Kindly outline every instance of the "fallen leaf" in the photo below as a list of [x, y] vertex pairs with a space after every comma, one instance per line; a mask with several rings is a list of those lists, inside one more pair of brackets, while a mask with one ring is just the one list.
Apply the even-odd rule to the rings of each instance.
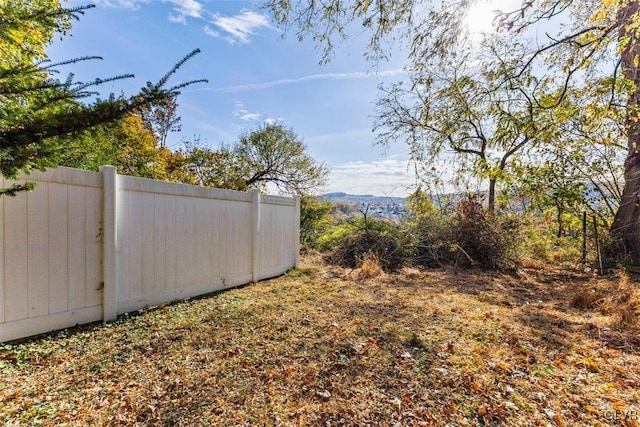
[[599, 372], [599, 366], [596, 362], [589, 358], [583, 358], [582, 361], [584, 365], [589, 371], [594, 373]]
[[559, 427], [566, 427], [566, 424], [564, 420], [561, 415], [557, 414], [555, 414], [552, 419]]
[[318, 391], [317, 394], [318, 396], [323, 398], [326, 399], [330, 398], [332, 396], [330, 392], [328, 390], [324, 390], [322, 391]]
[[12, 392], [2, 392], [3, 401], [4, 400], [11, 400], [16, 398], [20, 396], [21, 393], [20, 390], [15, 390]]
[[590, 405], [585, 405], [585, 409], [589, 412], [594, 414], [598, 414], [599, 412], [596, 408]]

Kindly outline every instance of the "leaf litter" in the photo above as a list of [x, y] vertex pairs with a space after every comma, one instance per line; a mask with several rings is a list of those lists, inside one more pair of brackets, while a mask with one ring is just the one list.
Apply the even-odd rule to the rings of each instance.
[[111, 425], [436, 426], [502, 425], [507, 426], [640, 425], [640, 354], [636, 332], [614, 330], [611, 318], [596, 310], [573, 308], [569, 302], [574, 288], [608, 280], [574, 276], [553, 282], [532, 270], [509, 274], [448, 269], [427, 271], [413, 269], [371, 277], [328, 266], [309, 256], [301, 268], [275, 279], [184, 302], [149, 308], [106, 325], [87, 325], [21, 343], [0, 345], [0, 425]]

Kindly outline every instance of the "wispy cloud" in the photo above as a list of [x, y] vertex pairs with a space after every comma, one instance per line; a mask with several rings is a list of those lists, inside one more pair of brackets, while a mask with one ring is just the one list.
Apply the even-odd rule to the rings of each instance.
[[167, 18], [170, 22], [186, 25], [188, 18], [197, 19], [208, 23], [203, 27], [203, 31], [210, 36], [224, 39], [231, 44], [248, 44], [260, 28], [271, 28], [268, 18], [264, 15], [248, 9], [242, 9], [237, 15], [225, 16], [207, 9], [201, 1], [195, 0], [161, 0], [153, 2], [149, 0], [93, 0], [98, 5], [106, 7], [134, 10], [139, 10], [143, 4], [163, 3], [172, 5], [172, 9]]
[[240, 119], [244, 121], [259, 121], [262, 116], [258, 113], [253, 113], [247, 110], [245, 105], [240, 102], [235, 102], [235, 110], [231, 112], [233, 116]]
[[203, 13], [208, 13], [202, 4], [195, 0], [161, 0], [164, 2], [168, 2], [173, 5], [174, 14], [170, 12], [167, 19], [171, 22], [186, 25], [187, 21], [187, 18], [192, 18], [203, 19]]
[[415, 183], [415, 175], [412, 170], [407, 168], [408, 161], [393, 157], [370, 162], [356, 161], [331, 166], [330, 183], [327, 188], [328, 192], [341, 191], [353, 194], [370, 194], [392, 196], [406, 196]]
[[232, 44], [238, 43], [245, 44], [249, 43], [250, 37], [254, 35], [256, 31], [261, 28], [269, 28], [270, 24], [266, 16], [244, 8], [239, 14], [232, 16], [227, 16], [215, 15], [211, 23], [219, 29], [223, 31], [223, 35], [207, 26], [204, 31], [208, 35], [216, 37], [222, 37]]
[[141, 5], [148, 2], [150, 0], [95, 0], [94, 3], [99, 6], [102, 6], [112, 8], [119, 8], [131, 10], [136, 10], [140, 9]]
[[406, 72], [401, 69], [394, 69], [392, 70], [387, 70], [374, 73], [362, 72], [340, 73], [326, 73], [316, 74], [294, 78], [281, 79], [268, 82], [233, 86], [221, 88], [212, 89], [213, 91], [227, 93], [232, 93], [253, 90], [265, 89], [282, 85], [299, 83], [308, 81], [321, 80], [340, 80], [359, 79], [377, 77], [384, 77], [400, 75]]
[[261, 117], [261, 115], [257, 113], [251, 113], [246, 110], [238, 110], [233, 113], [234, 117], [240, 118], [241, 120], [246, 121], [259, 121]]
[[198, 18], [202, 18], [202, 15], [205, 9], [201, 3], [195, 0], [168, 0], [174, 6], [174, 10], [178, 12], [179, 14], [187, 17]]
[[[206, 11], [202, 3], [196, 0], [160, 0], [161, 3], [167, 3], [171, 4], [176, 15], [170, 14], [169, 19], [170, 21], [184, 23], [186, 17], [197, 18], [203, 18]], [[138, 10], [144, 4], [152, 3], [150, 0], [94, 0], [94, 3], [100, 6], [132, 10]]]
[[282, 119], [280, 118], [269, 117], [263, 114], [248, 111], [245, 105], [241, 102], [237, 101], [235, 104], [235, 110], [231, 112], [233, 116], [247, 122], [257, 122], [261, 121], [267, 125], [271, 125], [282, 121]]
[[204, 30], [205, 34], [212, 37], [220, 37], [220, 33], [217, 31], [216, 31], [209, 26], [207, 25], [205, 25]]

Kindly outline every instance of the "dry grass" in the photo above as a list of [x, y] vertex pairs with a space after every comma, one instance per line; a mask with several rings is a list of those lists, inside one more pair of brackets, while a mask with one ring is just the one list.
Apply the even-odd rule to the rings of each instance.
[[357, 271], [357, 277], [360, 279], [368, 279], [377, 277], [382, 275], [383, 271], [379, 261], [376, 257], [372, 256], [368, 256], [363, 262], [361, 266]]
[[615, 319], [615, 325], [631, 331], [640, 332], [640, 289], [637, 282], [632, 281], [625, 273], [608, 289], [603, 290], [604, 296], [598, 303], [603, 313], [610, 315]]
[[639, 425], [640, 363], [637, 335], [611, 327], [617, 320], [596, 309], [576, 309], [570, 305], [575, 288], [619, 281], [524, 269], [513, 275], [459, 271], [452, 269], [423, 272], [414, 269], [363, 279], [344, 270], [312, 263], [283, 277], [193, 301], [151, 309], [134, 316], [125, 316], [109, 326], [94, 325], [4, 348], [0, 352], [0, 424], [13, 425], [339, 425], [377, 426], [556, 425]]

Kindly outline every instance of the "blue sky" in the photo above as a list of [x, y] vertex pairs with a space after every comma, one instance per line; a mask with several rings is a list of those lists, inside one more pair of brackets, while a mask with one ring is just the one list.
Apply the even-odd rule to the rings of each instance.
[[[330, 182], [324, 190], [381, 195], [406, 195], [415, 179], [407, 165], [406, 149], [402, 143], [393, 144], [386, 152], [373, 145], [374, 104], [378, 85], [402, 79], [403, 55], [398, 53], [388, 62], [375, 63], [364, 60], [367, 34], [352, 34], [350, 39], [338, 47], [333, 61], [327, 65], [319, 65], [320, 55], [311, 41], [298, 42], [295, 33], [282, 35], [256, 3], [251, 1], [175, 0], [94, 0], [95, 8], [88, 10], [66, 35], [56, 40], [48, 50], [51, 60], [56, 61], [88, 55], [103, 56], [103, 61], [91, 61], [61, 69], [64, 73], [73, 72], [79, 81], [130, 73], [136, 78], [107, 84], [100, 89], [103, 97], [112, 92], [132, 94], [148, 81], [156, 81], [180, 59], [194, 48], [200, 48], [202, 52], [186, 64], [173, 79], [172, 83], [205, 78], [210, 82], [185, 89], [178, 99], [183, 131], [169, 136], [168, 144], [177, 147], [183, 139], [198, 136], [211, 147], [235, 141], [243, 130], [254, 128], [265, 120], [276, 121], [294, 129], [305, 142], [311, 155], [331, 168]], [[68, 0], [65, 7], [84, 5], [88, 1]]]

